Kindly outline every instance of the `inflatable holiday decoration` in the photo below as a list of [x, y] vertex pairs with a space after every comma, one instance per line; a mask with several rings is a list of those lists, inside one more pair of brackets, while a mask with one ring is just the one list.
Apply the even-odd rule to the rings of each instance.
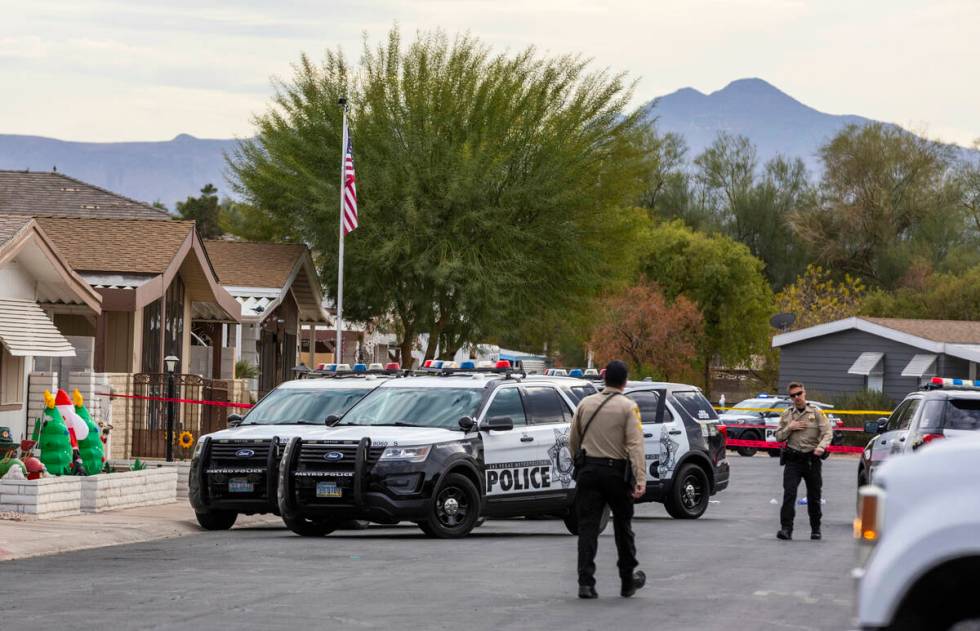
[[69, 474], [72, 461], [72, 441], [68, 429], [56, 404], [56, 399], [47, 389], [44, 393], [45, 407], [43, 414], [43, 424], [40, 432], [38, 447], [40, 451], [40, 460], [51, 475], [64, 475]]
[[92, 420], [89, 412], [84, 405], [84, 399], [79, 390], [75, 389], [72, 395], [74, 403], [74, 412], [87, 425], [87, 434], [85, 438], [78, 441], [80, 454], [86, 471], [90, 476], [101, 472], [105, 464], [105, 458], [103, 445], [99, 428]]
[[65, 390], [59, 388], [55, 403], [69, 431], [74, 433], [75, 441], [83, 441], [88, 435], [89, 431], [89, 427], [81, 417], [76, 413], [76, 409]]

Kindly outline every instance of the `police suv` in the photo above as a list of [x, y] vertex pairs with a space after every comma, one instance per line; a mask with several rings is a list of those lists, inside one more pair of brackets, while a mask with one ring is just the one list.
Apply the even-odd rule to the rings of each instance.
[[[512, 372], [507, 361], [500, 361], [493, 369], [479, 368], [472, 362], [462, 362], [459, 368], [434, 361], [431, 374], [386, 381], [346, 413], [332, 427], [289, 439], [281, 462], [278, 495], [280, 513], [288, 527], [300, 535], [319, 536], [333, 531], [343, 520], [360, 519], [387, 524], [413, 520], [427, 535], [443, 539], [468, 535], [482, 516], [566, 515], [569, 529], [575, 529], [574, 518], [568, 513], [574, 497], [571, 458], [567, 448], [569, 427], [575, 405], [556, 382], [541, 379], [525, 380], [523, 373]], [[582, 381], [575, 385], [593, 389], [590, 383]]]
[[342, 414], [385, 380], [397, 374], [398, 364], [388, 366], [356, 364], [352, 370], [347, 364], [327, 366], [332, 370], [324, 373], [311, 373], [308, 378], [283, 383], [258, 402], [244, 417], [234, 414], [229, 416], [229, 428], [200, 437], [193, 454], [189, 479], [189, 499], [200, 525], [209, 530], [230, 529], [239, 514], [278, 513], [276, 494], [279, 461], [286, 441], [293, 436], [303, 435], [323, 426], [327, 418]]
[[865, 423], [865, 431], [873, 436], [867, 444], [858, 464], [858, 486], [874, 482], [874, 473], [884, 461], [896, 455], [912, 453], [931, 442], [980, 432], [980, 381], [934, 377], [921, 390], [910, 393], [889, 416]]
[[[283, 457], [278, 488], [280, 513], [289, 528], [301, 535], [326, 535], [347, 519], [365, 519], [381, 523], [413, 521], [429, 536], [445, 538], [466, 536], [482, 516], [561, 515], [570, 532], [575, 533], [573, 464], [567, 441], [577, 394], [596, 392], [590, 382], [572, 378], [529, 377], [509, 371], [503, 361], [498, 373], [477, 372], [465, 361], [460, 367], [429, 376], [410, 377], [384, 383], [345, 414], [333, 428], [290, 440]], [[710, 495], [728, 486], [728, 469], [722, 436], [709, 403], [693, 386], [641, 382], [626, 393], [638, 402], [643, 414], [648, 464], [648, 491], [643, 501], [663, 501], [674, 518], [697, 518], [704, 512]]]

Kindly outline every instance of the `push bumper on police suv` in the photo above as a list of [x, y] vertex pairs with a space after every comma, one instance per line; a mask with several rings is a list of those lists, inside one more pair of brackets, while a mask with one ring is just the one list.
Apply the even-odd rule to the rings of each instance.
[[309, 518], [341, 521], [355, 519], [391, 524], [401, 521], [417, 521], [425, 519], [431, 507], [433, 496], [445, 471], [460, 466], [468, 467], [476, 474], [476, 467], [466, 446], [458, 442], [400, 448], [407, 453], [402, 459], [381, 459], [389, 448], [384, 445], [373, 445], [369, 437], [353, 440], [304, 440], [296, 436], [287, 443], [279, 470], [278, 491], [278, 508], [284, 519]]
[[214, 510], [231, 511], [247, 514], [264, 513], [278, 513], [277, 494], [280, 458], [284, 447], [278, 437], [267, 440], [214, 439], [203, 437], [192, 460], [189, 475], [189, 502], [196, 512], [203, 513]]

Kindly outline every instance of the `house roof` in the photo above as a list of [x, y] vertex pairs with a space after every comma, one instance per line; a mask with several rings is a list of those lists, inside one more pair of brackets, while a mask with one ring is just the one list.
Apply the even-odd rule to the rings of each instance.
[[241, 303], [243, 317], [260, 321], [269, 316], [290, 293], [297, 302], [302, 322], [330, 322], [329, 317], [321, 306], [322, 293], [311, 254], [306, 246], [302, 244], [212, 240], [204, 242], [220, 282]]
[[96, 314], [100, 312], [101, 297], [80, 275], [75, 272], [62, 254], [58, 251], [53, 242], [32, 217], [0, 214], [0, 268], [13, 262], [32, 275], [36, 300], [42, 303], [84, 305]]
[[816, 338], [849, 330], [858, 330], [892, 340], [933, 353], [941, 353], [980, 363], [980, 322], [970, 321], [898, 319], [892, 318], [853, 317], [821, 324], [774, 336], [772, 346], [777, 348]]
[[26, 226], [32, 222], [32, 218], [28, 216], [14, 215], [0, 215], [0, 246], [12, 239]]
[[965, 344], [980, 344], [980, 321], [931, 320], [864, 317], [861, 319], [881, 325], [911, 335], [938, 342]]
[[161, 274], [166, 271], [194, 228], [194, 221], [158, 221], [131, 219], [109, 219], [45, 217], [37, 221], [76, 271], [121, 272], [152, 274]]
[[287, 283], [299, 260], [307, 250], [306, 245], [287, 243], [270, 243], [216, 240], [207, 240], [205, 245], [220, 282], [225, 285], [256, 287], [281, 288]]
[[168, 212], [67, 176], [61, 173], [0, 170], [0, 213], [52, 217], [73, 217], [168, 220], [172, 217]]

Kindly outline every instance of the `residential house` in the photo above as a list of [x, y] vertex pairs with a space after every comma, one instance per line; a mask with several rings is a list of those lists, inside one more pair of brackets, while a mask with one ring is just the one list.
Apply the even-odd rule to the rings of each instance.
[[92, 327], [101, 314], [101, 297], [69, 265], [37, 222], [27, 215], [0, 215], [0, 426], [9, 428], [15, 441], [28, 434], [29, 380], [36, 359], [74, 357], [77, 353], [71, 337], [66, 337], [54, 325], [52, 318], [67, 317], [76, 318]]
[[[322, 293], [310, 250], [303, 244], [261, 243], [225, 240], [208, 240], [206, 246], [221, 285], [241, 304], [242, 322], [234, 336], [238, 343], [240, 358], [259, 368], [257, 389], [260, 394], [267, 392], [283, 381], [294, 378], [293, 370], [299, 362], [300, 336], [304, 326], [309, 333], [318, 325], [326, 325], [332, 322], [322, 306]], [[216, 328], [208, 333], [214, 336], [223, 335]], [[312, 364], [311, 358], [306, 354], [307, 366]], [[309, 352], [309, 338], [305, 349]]]
[[219, 285], [203, 245], [191, 221], [152, 221], [137, 219], [102, 219], [45, 217], [37, 220], [72, 266], [102, 297], [102, 315], [95, 324], [69, 316], [56, 316], [55, 323], [65, 334], [93, 336], [95, 341], [93, 367], [96, 372], [159, 373], [163, 371], [163, 357], [173, 354], [181, 360], [180, 371], [185, 373], [190, 354], [192, 321], [238, 323], [240, 316], [239, 304]]
[[103, 218], [110, 219], [132, 219], [169, 220], [173, 217], [165, 210], [120, 195], [56, 172], [37, 172], [0, 170], [0, 214], [13, 214], [30, 216]]
[[853, 317], [797, 330], [775, 336], [772, 343], [780, 352], [779, 384], [782, 389], [791, 381], [802, 381], [809, 391], [825, 397], [852, 393], [866, 389], [883, 392], [890, 400], [898, 401], [933, 376], [977, 379], [977, 364], [980, 360], [980, 322]]

